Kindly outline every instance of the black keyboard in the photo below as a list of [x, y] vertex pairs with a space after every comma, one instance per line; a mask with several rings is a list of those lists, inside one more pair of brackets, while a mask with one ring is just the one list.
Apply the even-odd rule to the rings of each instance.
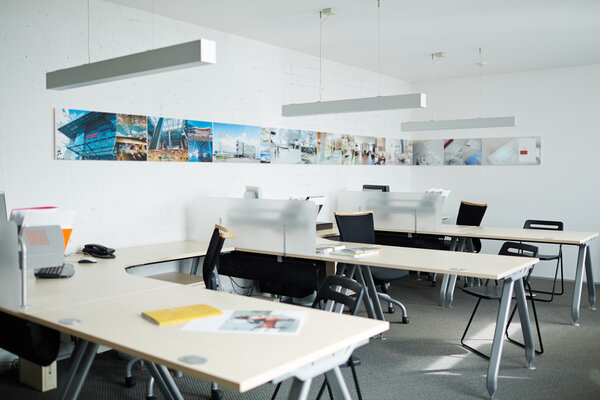
[[36, 278], [48, 279], [59, 278], [67, 278], [71, 277], [74, 273], [74, 268], [72, 264], [64, 264], [59, 266], [39, 268], [34, 271]]

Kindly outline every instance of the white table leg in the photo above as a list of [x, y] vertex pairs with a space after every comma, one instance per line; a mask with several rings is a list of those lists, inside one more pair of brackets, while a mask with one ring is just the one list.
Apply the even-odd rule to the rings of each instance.
[[579, 315], [579, 310], [580, 306], [584, 267], [586, 263], [585, 258], [586, 260], [587, 247], [586, 243], [579, 246], [578, 257], [575, 280], [571, 314], [573, 323], [576, 326], [580, 326], [577, 322]]
[[79, 338], [73, 355], [68, 377], [61, 395], [61, 400], [73, 400], [77, 399], [95, 356], [99, 346], [96, 344]]
[[594, 279], [589, 246], [586, 246], [586, 258], [585, 256], [586, 273], [588, 290], [588, 294], [590, 306], [591, 310], [596, 310], [596, 296]]
[[525, 347], [525, 355], [528, 362], [528, 367], [533, 369], [532, 364], [535, 354], [535, 347], [531, 325], [526, 298], [523, 279], [516, 280], [514, 289], [520, 321]]

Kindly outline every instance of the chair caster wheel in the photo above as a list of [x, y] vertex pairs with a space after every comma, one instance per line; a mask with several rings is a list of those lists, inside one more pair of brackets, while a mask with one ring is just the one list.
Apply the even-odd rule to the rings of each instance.
[[215, 390], [211, 390], [211, 400], [220, 400], [223, 398], [223, 394], [221, 390], [219, 389]]
[[407, 316], [403, 316], [402, 319], [402, 323], [404, 324], [408, 324], [409, 322], [409, 317]]
[[136, 384], [136, 379], [133, 377], [125, 377], [125, 386], [129, 388], [134, 387]]
[[396, 308], [392, 306], [388, 306], [388, 313], [393, 314], [396, 312]]

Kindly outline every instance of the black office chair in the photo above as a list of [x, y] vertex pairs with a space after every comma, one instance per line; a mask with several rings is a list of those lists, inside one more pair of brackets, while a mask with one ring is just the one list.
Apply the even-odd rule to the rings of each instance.
[[[539, 297], [535, 300], [545, 302], [551, 302], [555, 295], [560, 295], [564, 294], [564, 276], [563, 267], [562, 244], [559, 244], [558, 253], [550, 255], [538, 254], [539, 261], [550, 261], [555, 260], [557, 261], [553, 283], [551, 291], [532, 290], [533, 293], [546, 294], [551, 297], [542, 299]], [[564, 230], [564, 226], [563, 222], [559, 221], [535, 220], [526, 220], [524, 224], [524, 229], [530, 229], [553, 230], [562, 231]], [[560, 270], [560, 285], [561, 287], [560, 292], [556, 292], [556, 286], [559, 268]]]
[[[235, 238], [235, 232], [219, 225], [215, 225], [203, 262], [202, 275], [206, 288], [210, 290], [220, 290], [220, 284], [218, 276], [218, 268], [219, 256], [226, 238]], [[126, 369], [125, 386], [132, 387], [137, 383], [132, 375], [132, 368], [135, 363], [139, 363], [143, 366], [145, 361], [135, 358], [128, 362]], [[211, 400], [218, 400], [222, 399], [223, 395], [217, 384], [211, 381]], [[147, 382], [147, 387], [146, 400], [152, 400], [156, 399], [153, 393], [154, 377], [150, 375]], [[190, 270], [190, 274], [197, 275], [199, 260], [195, 259]], [[182, 374], [176, 371], [176, 377]]]
[[0, 314], [0, 348], [24, 358], [36, 364], [47, 366], [56, 360], [60, 345], [60, 335], [59, 331], [54, 330], [0, 311]]
[[[312, 304], [311, 308], [322, 309], [329, 307], [334, 311], [343, 312], [346, 306], [350, 315], [356, 315], [364, 294], [364, 287], [359, 283], [347, 277], [335, 275], [327, 275], [323, 281]], [[350, 367], [359, 400], [362, 400], [362, 397], [355, 367], [360, 365], [360, 359], [351, 356], [343, 366]], [[320, 399], [326, 387], [328, 387], [330, 398], [334, 398], [333, 397], [326, 378], [317, 396], [317, 400]], [[281, 386], [281, 381], [277, 386], [272, 396], [272, 400], [274, 400]]]
[[[463, 288], [464, 293], [477, 297], [478, 299], [470, 318], [461, 338], [461, 346], [485, 359], [489, 359], [489, 356], [466, 344], [464, 341], [478, 308], [481, 300], [495, 300], [500, 301], [502, 294], [502, 286], [495, 285], [489, 287], [489, 279], [484, 286], [470, 287]], [[537, 258], [538, 251], [538, 247], [522, 243], [512, 242], [505, 242], [501, 248], [498, 254], [503, 255], [530, 257]], [[540, 350], [534, 350], [538, 354], [542, 354], [544, 350], [543, 347], [542, 339], [536, 311], [534, 297], [529, 284], [529, 278], [533, 269], [533, 266], [525, 279], [525, 283], [528, 293], [525, 297], [531, 301], [540, 347]], [[520, 346], [524, 345], [510, 338], [508, 334], [508, 329], [511, 323], [517, 308], [516, 304], [508, 321], [505, 333], [509, 341]]]
[[[334, 213], [341, 241], [350, 242], [373, 244], [375, 243], [375, 235], [373, 215], [373, 211], [366, 211], [362, 212], [342, 213]], [[388, 313], [395, 313], [394, 304], [401, 308], [402, 312], [402, 323], [409, 323], [406, 308], [401, 302], [392, 298], [389, 294], [388, 290], [390, 282], [403, 278], [409, 275], [409, 271], [380, 267], [370, 267], [371, 272], [375, 284], [381, 287], [382, 292], [378, 292], [377, 296], [388, 303]], [[376, 299], [371, 300], [376, 302]]]
[[[469, 203], [471, 202], [461, 201], [457, 217], [456, 223], [457, 225], [480, 226], [482, 220], [484, 216], [488, 206], [487, 204]], [[473, 245], [473, 249], [471, 251], [478, 253], [481, 249], [482, 245], [480, 239], [476, 238], [470, 238]]]

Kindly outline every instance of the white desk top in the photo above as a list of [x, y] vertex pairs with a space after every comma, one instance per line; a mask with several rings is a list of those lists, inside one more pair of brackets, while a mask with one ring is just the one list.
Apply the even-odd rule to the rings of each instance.
[[[16, 312], [8, 311], [21, 317], [129, 354], [143, 358], [243, 392], [270, 381], [335, 352], [366, 341], [370, 338], [389, 329], [389, 323], [365, 318], [342, 315], [303, 308], [308, 313], [299, 336], [281, 337], [227, 333], [202, 333], [180, 332], [181, 324], [159, 327], [141, 317], [141, 311], [193, 304], [206, 303], [222, 309], [254, 310], [299, 309], [295, 306], [175, 284], [128, 274], [125, 267], [143, 264], [197, 256], [205, 254], [206, 246], [196, 242], [179, 242], [117, 250], [115, 259], [103, 259], [95, 264], [75, 264], [75, 275], [68, 279], [28, 279], [29, 308]], [[177, 360], [184, 355], [195, 355], [207, 358], [206, 364], [192, 365]], [[77, 318], [83, 323], [70, 327], [59, 322], [62, 318]]]
[[[351, 345], [362, 342], [390, 328], [387, 322], [302, 308], [308, 313], [298, 336], [279, 336], [232, 333], [214, 333], [180, 332], [181, 324], [160, 327], [142, 318], [141, 311], [192, 304], [209, 304], [221, 309], [254, 310], [275, 310], [300, 308], [291, 305], [186, 286], [172, 286], [150, 291], [105, 299], [31, 314], [28, 319], [135, 356], [162, 364], [208, 381], [213, 381], [239, 391], [244, 392]], [[182, 362], [177, 359], [185, 355], [195, 355], [208, 359], [205, 364], [193, 365]], [[82, 320], [81, 324], [74, 326], [66, 326], [57, 322], [63, 318], [76, 318]]]
[[[286, 254], [291, 257], [320, 260], [327, 262], [341, 262], [351, 264], [355, 264], [445, 274], [450, 274], [491, 279], [501, 279], [526, 268], [538, 262], [538, 258], [530, 258], [458, 252], [391, 246], [377, 245], [380, 249], [380, 253], [356, 258], [317, 253], [305, 255]], [[348, 247], [357, 247], [364, 246], [364, 244], [332, 241], [325, 239], [317, 239], [317, 243], [324, 244], [331, 243], [344, 244]], [[240, 248], [236, 250], [275, 255], [284, 255], [280, 252], [258, 251]]]
[[[548, 243], [577, 245], [586, 243], [599, 235], [597, 232], [558, 231], [535, 229], [511, 228], [480, 226], [472, 226], [441, 224], [439, 230], [434, 231], [424, 230], [415, 232], [419, 234], [460, 237], [472, 237], [482, 239], [488, 239]], [[386, 229], [376, 228], [377, 231], [407, 233], [414, 233], [414, 230], [402, 229]]]

